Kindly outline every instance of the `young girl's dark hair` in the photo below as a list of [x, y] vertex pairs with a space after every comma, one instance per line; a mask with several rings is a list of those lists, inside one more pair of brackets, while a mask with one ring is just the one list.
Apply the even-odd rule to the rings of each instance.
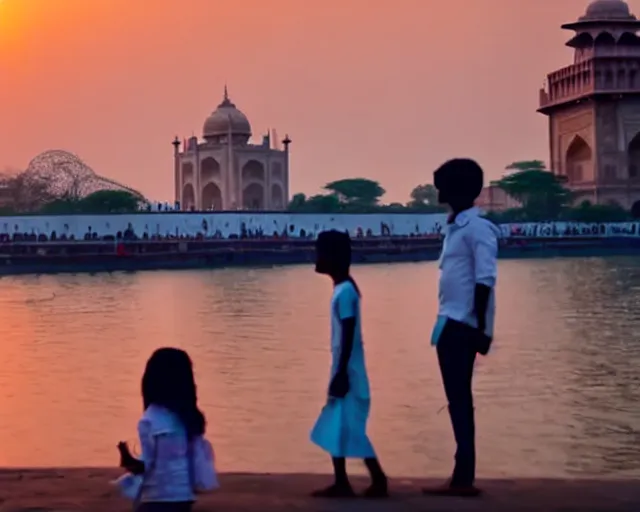
[[174, 348], [162, 348], [155, 351], [147, 363], [142, 380], [142, 394], [145, 411], [152, 404], [164, 407], [176, 414], [185, 427], [189, 440], [204, 434], [206, 421], [204, 416], [197, 406], [197, 394], [191, 359], [185, 351]]
[[328, 273], [344, 277], [351, 282], [359, 296], [361, 295], [358, 285], [351, 276], [349, 271], [352, 257], [351, 240], [349, 234], [335, 230], [320, 232], [316, 242], [316, 250], [320, 259], [328, 268]]

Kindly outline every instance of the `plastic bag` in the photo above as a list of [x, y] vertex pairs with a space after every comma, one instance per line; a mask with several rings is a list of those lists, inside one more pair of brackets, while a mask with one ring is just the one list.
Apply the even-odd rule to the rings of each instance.
[[141, 492], [143, 481], [143, 475], [136, 475], [129, 473], [125, 473], [112, 483], [117, 486], [122, 496], [132, 501], [138, 500]]

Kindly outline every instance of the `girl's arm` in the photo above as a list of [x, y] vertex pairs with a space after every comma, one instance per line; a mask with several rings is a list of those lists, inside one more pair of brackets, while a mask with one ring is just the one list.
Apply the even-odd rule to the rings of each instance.
[[336, 398], [341, 398], [345, 397], [349, 390], [348, 365], [353, 348], [356, 322], [356, 318], [352, 316], [340, 319], [342, 330], [341, 341], [340, 356], [337, 369], [329, 388], [329, 396]]
[[143, 474], [145, 469], [143, 461], [137, 459], [132, 456], [126, 443], [121, 443], [117, 446], [120, 452], [121, 458], [120, 466], [127, 470], [129, 472], [135, 474]]
[[349, 360], [352, 352], [355, 332], [356, 324], [356, 317], [354, 316], [345, 318], [341, 318], [341, 349], [339, 363], [337, 373], [343, 375], [347, 373]]
[[144, 473], [144, 471], [149, 469], [155, 464], [156, 450], [156, 438], [152, 433], [152, 429], [151, 422], [146, 419], [141, 419], [138, 425], [138, 431], [141, 449], [141, 460], [137, 461], [141, 467], [141, 472], [136, 474]]
[[121, 465], [129, 472], [137, 475], [144, 474], [146, 468], [150, 467], [153, 463], [153, 459], [155, 455], [155, 439], [151, 432], [151, 425], [149, 421], [142, 419], [138, 425], [138, 432], [142, 450], [141, 459], [134, 458], [130, 453], [127, 447], [121, 449], [122, 460]]
[[356, 326], [356, 319], [358, 312], [358, 297], [357, 293], [352, 287], [348, 287], [344, 291], [338, 298], [337, 303], [337, 309], [338, 317], [341, 323], [341, 349], [339, 363], [337, 371], [338, 374], [346, 375], [347, 373], [349, 360], [352, 352]]

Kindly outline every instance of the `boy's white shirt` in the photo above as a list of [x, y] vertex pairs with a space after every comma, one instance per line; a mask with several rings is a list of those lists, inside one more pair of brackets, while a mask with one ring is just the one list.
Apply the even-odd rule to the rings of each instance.
[[487, 309], [485, 334], [493, 338], [495, 315], [495, 287], [497, 279], [497, 260], [499, 228], [481, 216], [478, 208], [474, 207], [458, 214], [454, 222], [446, 226], [443, 246], [439, 262], [440, 273], [439, 290], [439, 304], [438, 317], [432, 333], [431, 344], [436, 345], [447, 318], [459, 321], [477, 328], [477, 322], [474, 312], [475, 284], [483, 284], [492, 288]]

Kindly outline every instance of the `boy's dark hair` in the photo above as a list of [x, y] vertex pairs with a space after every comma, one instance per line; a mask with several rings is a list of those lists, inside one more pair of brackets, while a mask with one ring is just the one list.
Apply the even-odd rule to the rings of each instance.
[[145, 410], [152, 404], [164, 407], [178, 416], [186, 430], [189, 440], [205, 433], [205, 417], [198, 408], [196, 387], [191, 360], [185, 351], [175, 348], [162, 348], [155, 351], [147, 363], [142, 381], [142, 389], [143, 401]]
[[434, 172], [434, 186], [440, 191], [446, 191], [446, 196], [454, 197], [462, 201], [474, 201], [480, 194], [484, 184], [483, 171], [479, 164], [471, 159], [465, 159], [459, 158], [447, 161]]

